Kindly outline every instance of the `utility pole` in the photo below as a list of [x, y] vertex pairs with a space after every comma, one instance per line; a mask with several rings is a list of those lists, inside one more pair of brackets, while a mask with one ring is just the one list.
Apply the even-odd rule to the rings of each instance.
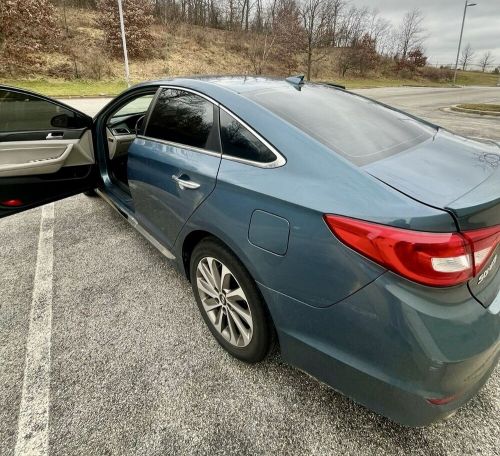
[[128, 55], [126, 42], [124, 22], [122, 3], [122, 0], [117, 0], [118, 2], [119, 13], [122, 42], [123, 49], [124, 55], [125, 77], [126, 82], [128, 87], [130, 87], [130, 77], [129, 70]]
[[457, 84], [456, 83], [456, 80], [458, 64], [460, 52], [463, 33], [464, 25], [466, 14], [467, 8], [470, 7], [477, 5], [477, 3], [468, 3], [468, 0], [465, 0], [465, 3], [463, 17], [459, 41], [456, 59], [454, 74], [453, 81], [453, 85]]

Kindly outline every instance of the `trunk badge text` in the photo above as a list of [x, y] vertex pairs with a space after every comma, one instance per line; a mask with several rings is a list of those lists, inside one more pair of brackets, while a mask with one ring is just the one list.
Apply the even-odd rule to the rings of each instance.
[[477, 284], [479, 285], [488, 275], [492, 270], [496, 263], [498, 255], [496, 254], [488, 267], [484, 272], [480, 274]]

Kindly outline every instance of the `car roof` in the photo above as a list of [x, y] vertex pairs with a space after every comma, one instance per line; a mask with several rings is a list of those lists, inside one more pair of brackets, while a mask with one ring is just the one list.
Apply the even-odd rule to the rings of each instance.
[[290, 87], [290, 83], [283, 78], [276, 78], [264, 76], [227, 75], [221, 76], [190, 76], [174, 78], [169, 78], [137, 84], [141, 86], [148, 85], [159, 85], [163, 84], [167, 85], [176, 84], [182, 85], [190, 82], [195, 83], [200, 82], [206, 84], [220, 87], [231, 91], [238, 94], [256, 90]]

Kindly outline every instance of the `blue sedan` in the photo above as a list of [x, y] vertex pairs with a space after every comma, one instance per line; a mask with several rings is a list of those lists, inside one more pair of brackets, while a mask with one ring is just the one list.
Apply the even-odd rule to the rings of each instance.
[[330, 84], [304, 83], [302, 78], [217, 77], [172, 79], [138, 84], [115, 98], [93, 119], [57, 101], [16, 88], [0, 86], [0, 217], [83, 192], [102, 197], [168, 258], [174, 260], [191, 284], [200, 313], [217, 342], [237, 359], [252, 363], [261, 361], [278, 342], [284, 359], [366, 406], [405, 425], [420, 426], [448, 416], [478, 392], [497, 365], [500, 349], [500, 148], [496, 145], [471, 141], [415, 117]]

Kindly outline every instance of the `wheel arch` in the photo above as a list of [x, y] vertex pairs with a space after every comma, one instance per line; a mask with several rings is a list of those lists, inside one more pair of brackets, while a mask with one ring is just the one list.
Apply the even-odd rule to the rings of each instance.
[[234, 248], [218, 236], [208, 231], [201, 229], [197, 229], [188, 233], [182, 241], [181, 257], [182, 265], [182, 270], [189, 281], [190, 281], [190, 261], [192, 253], [197, 245], [203, 240], [207, 238], [211, 238], [215, 239], [227, 248], [242, 264], [256, 284], [257, 289], [261, 297], [265, 307], [265, 310], [271, 323], [273, 330], [276, 331], [276, 327], [268, 304], [259, 286], [257, 278], [252, 273], [251, 268], [248, 267], [244, 258], [236, 252]]
[[254, 281], [259, 282], [259, 278], [255, 276], [254, 272], [244, 251], [232, 243], [226, 241], [216, 234], [204, 229], [198, 228], [189, 232], [183, 239], [180, 253], [181, 255], [182, 269], [187, 279], [190, 281], [190, 261], [192, 253], [196, 246], [204, 239], [210, 237], [215, 239], [227, 248], [243, 265]]

